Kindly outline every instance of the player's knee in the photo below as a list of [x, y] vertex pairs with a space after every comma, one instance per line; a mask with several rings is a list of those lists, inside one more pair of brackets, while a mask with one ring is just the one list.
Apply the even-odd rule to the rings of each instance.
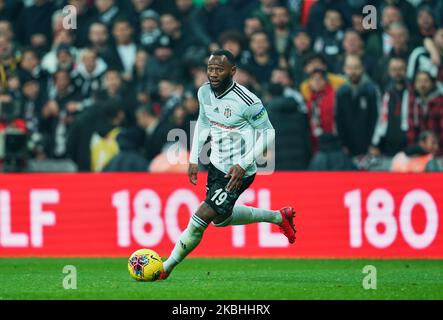
[[207, 223], [197, 216], [195, 215], [194, 214], [191, 218], [187, 228], [190, 234], [194, 236], [201, 236], [204, 232], [208, 225]]
[[230, 216], [225, 219], [219, 222], [218, 221], [214, 221], [212, 222], [215, 227], [225, 227], [229, 225], [230, 225], [231, 219], [232, 221], [232, 216]]

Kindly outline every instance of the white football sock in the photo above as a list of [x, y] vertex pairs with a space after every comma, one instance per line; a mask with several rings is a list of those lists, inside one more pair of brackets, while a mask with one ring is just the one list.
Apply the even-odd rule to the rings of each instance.
[[281, 213], [278, 211], [269, 210], [247, 206], [239, 205], [238, 206], [234, 206], [232, 214], [230, 217], [221, 223], [217, 224], [213, 224], [217, 227], [222, 227], [230, 225], [242, 225], [261, 222], [266, 222], [275, 224], [279, 225], [282, 221]]
[[208, 225], [207, 223], [197, 216], [193, 215], [187, 227], [183, 232], [175, 245], [173, 250], [170, 256], [163, 264], [165, 272], [170, 273], [174, 267], [180, 263], [200, 242], [202, 238], [204, 232]]

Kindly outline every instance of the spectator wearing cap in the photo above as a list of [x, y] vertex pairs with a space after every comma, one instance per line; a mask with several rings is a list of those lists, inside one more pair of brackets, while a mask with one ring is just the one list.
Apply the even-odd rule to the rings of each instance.
[[294, 84], [297, 89], [304, 79], [303, 62], [309, 56], [313, 54], [312, 44], [312, 40], [309, 34], [305, 28], [298, 28], [291, 36], [291, 43], [288, 47], [286, 53], [286, 60], [289, 68], [294, 79]]
[[412, 145], [416, 143], [419, 135], [423, 132], [429, 130], [433, 131], [436, 135], [440, 151], [439, 155], [442, 155], [443, 149], [443, 90], [441, 86], [437, 85], [436, 80], [431, 74], [425, 71], [418, 71], [415, 77], [413, 94], [409, 102], [409, 108], [408, 129], [407, 133], [408, 141], [408, 145]]
[[140, 26], [139, 43], [147, 52], [152, 53], [156, 42], [162, 33], [160, 27], [160, 17], [158, 13], [153, 10], [149, 10], [143, 11], [140, 16]]
[[315, 51], [319, 53], [323, 54], [331, 72], [338, 72], [341, 71], [337, 69], [336, 60], [338, 56], [342, 53], [342, 43], [344, 36], [343, 27], [343, 23], [342, 14], [338, 11], [334, 9], [330, 9], [326, 11], [323, 23], [324, 23], [325, 27], [324, 31], [319, 34], [315, 41], [313, 46]]
[[342, 144], [350, 155], [355, 156], [367, 154], [378, 118], [378, 110], [380, 103], [380, 94], [376, 86], [365, 72], [362, 60], [358, 55], [349, 55], [345, 58], [344, 69], [347, 78], [347, 82], [337, 91], [336, 100], [335, 120], [337, 128], [338, 135]]
[[109, 67], [109, 68], [119, 70], [122, 74], [123, 79], [127, 81], [131, 81], [132, 72], [135, 62], [136, 53], [138, 48], [133, 38], [134, 30], [128, 19], [124, 17], [120, 17], [114, 21], [112, 32], [114, 42], [105, 54], [105, 61]]

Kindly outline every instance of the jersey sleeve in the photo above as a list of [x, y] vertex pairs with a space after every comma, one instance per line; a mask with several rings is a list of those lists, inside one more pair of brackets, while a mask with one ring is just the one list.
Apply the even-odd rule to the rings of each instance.
[[244, 117], [253, 128], [256, 128], [267, 121], [269, 121], [268, 116], [266, 109], [262, 103], [261, 101], [258, 101], [253, 104], [247, 107], [244, 113]]
[[198, 164], [198, 160], [199, 156], [204, 144], [205, 143], [210, 132], [210, 124], [209, 120], [206, 115], [202, 101], [200, 96], [201, 88], [198, 93], [199, 109], [199, 116], [195, 127], [193, 139], [190, 156], [190, 164]]

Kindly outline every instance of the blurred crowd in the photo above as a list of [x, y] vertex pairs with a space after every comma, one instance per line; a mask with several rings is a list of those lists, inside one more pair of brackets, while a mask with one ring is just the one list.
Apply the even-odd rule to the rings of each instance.
[[23, 0], [0, 0], [0, 164], [4, 171], [27, 171], [31, 162], [37, 169], [39, 163], [72, 163], [77, 171], [180, 171], [186, 167], [169, 165], [164, 152], [170, 130], [180, 128], [190, 137], [192, 130], [190, 123], [198, 118], [197, 90], [207, 80], [205, 63], [211, 51], [220, 48], [232, 51], [239, 66], [234, 80], [248, 88], [263, 100], [276, 132], [276, 170], [388, 170], [406, 172], [438, 171], [442, 169], [443, 136], [443, 1], [433, 0], [280, 0]]

